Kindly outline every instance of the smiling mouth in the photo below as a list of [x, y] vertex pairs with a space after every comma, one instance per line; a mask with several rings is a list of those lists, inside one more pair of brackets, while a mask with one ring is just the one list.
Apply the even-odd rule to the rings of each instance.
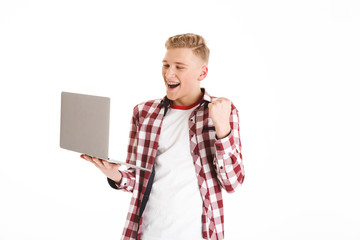
[[167, 80], [167, 83], [168, 87], [173, 89], [179, 86], [180, 84], [181, 83], [169, 82]]

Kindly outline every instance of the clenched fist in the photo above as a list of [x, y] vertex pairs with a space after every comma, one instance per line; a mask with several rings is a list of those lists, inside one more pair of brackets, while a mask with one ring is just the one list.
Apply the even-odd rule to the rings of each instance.
[[211, 118], [214, 124], [216, 131], [217, 138], [220, 139], [225, 137], [229, 134], [231, 129], [229, 120], [231, 111], [231, 102], [229, 99], [223, 98], [219, 98], [214, 101], [208, 105], [209, 109], [210, 118]]

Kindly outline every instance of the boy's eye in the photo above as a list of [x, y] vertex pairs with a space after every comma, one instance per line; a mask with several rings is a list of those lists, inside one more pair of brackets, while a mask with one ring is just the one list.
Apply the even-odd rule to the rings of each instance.
[[[165, 64], [164, 63], [163, 68], [168, 68], [171, 66], [169, 64]], [[176, 66], [176, 69], [181, 69], [179, 70], [186, 68], [182, 66]]]

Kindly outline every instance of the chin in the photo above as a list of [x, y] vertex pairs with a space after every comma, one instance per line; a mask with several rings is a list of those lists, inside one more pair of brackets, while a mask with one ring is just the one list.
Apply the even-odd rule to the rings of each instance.
[[166, 95], [168, 99], [172, 101], [176, 100], [176, 98], [177, 97], [173, 96], [173, 94], [171, 94], [167, 93]]

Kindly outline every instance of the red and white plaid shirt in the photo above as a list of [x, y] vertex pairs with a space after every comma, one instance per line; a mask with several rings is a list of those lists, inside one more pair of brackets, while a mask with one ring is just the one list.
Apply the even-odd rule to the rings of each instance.
[[[229, 192], [233, 192], [238, 185], [242, 184], [244, 177], [244, 167], [242, 161], [238, 111], [233, 104], [230, 119], [231, 133], [223, 139], [216, 139], [215, 129], [209, 114], [207, 105], [215, 99], [202, 89], [204, 93], [203, 98], [199, 106], [191, 114], [188, 121], [189, 125], [190, 150], [192, 155], [200, 192], [203, 202], [202, 225], [203, 239], [219, 240], [224, 239], [224, 218], [222, 194], [221, 193], [222, 188]], [[152, 169], [155, 159], [161, 131], [162, 121], [169, 107], [169, 100], [166, 96], [163, 99], [153, 100], [135, 106], [132, 119], [129, 138], [128, 153], [126, 162], [150, 169]], [[123, 240], [135, 240], [137, 235], [139, 211], [146, 187], [150, 176], [150, 172], [130, 168], [126, 171], [121, 171], [122, 175], [122, 180], [118, 186], [112, 180], [108, 179], [110, 185], [114, 188], [133, 193], [122, 237]], [[141, 235], [141, 225], [142, 219], [140, 219], [139, 237]]]

